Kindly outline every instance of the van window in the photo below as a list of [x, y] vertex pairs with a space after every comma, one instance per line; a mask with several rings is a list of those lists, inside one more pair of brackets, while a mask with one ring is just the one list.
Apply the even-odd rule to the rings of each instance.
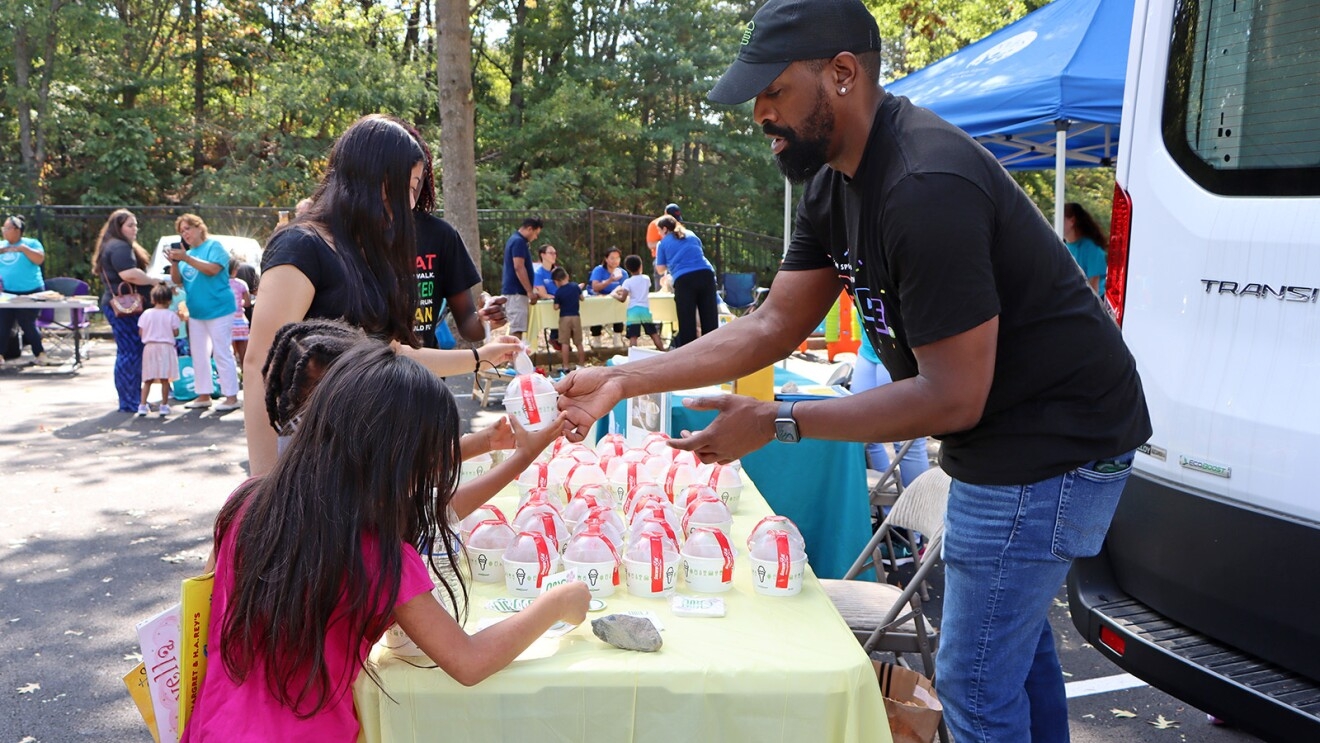
[[1314, 195], [1320, 192], [1320, 49], [1320, 6], [1313, 0], [1276, 0], [1272, 2], [1248, 2], [1244, 0], [1191, 0], [1176, 5], [1163, 117], [1165, 145], [1184, 171], [1207, 190], [1228, 195]]

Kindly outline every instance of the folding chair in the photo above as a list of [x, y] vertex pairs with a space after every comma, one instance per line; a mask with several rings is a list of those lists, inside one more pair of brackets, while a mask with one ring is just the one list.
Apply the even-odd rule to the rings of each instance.
[[[68, 348], [65, 344], [65, 333], [72, 340], [74, 363], [81, 363], [81, 333], [90, 323], [86, 316], [90, 310], [86, 311], [79, 309], [43, 309], [39, 312], [36, 322], [44, 341], [48, 341], [51, 347]], [[44, 280], [46, 289], [58, 292], [66, 297], [85, 296], [89, 291], [89, 285], [85, 282], [74, 278], [64, 277], [57, 277]]]
[[[920, 654], [927, 676], [934, 676], [934, 654], [938, 641], [938, 630], [928, 625], [921, 609], [920, 588], [938, 564], [944, 525], [944, 518], [951, 478], [939, 468], [932, 468], [915, 479], [904, 491], [843, 579], [825, 579], [820, 581], [830, 599], [867, 652], [890, 652], [905, 665], [903, 654]], [[902, 588], [888, 584], [878, 558], [878, 546], [896, 526], [922, 533], [928, 539], [924, 556], [916, 556], [916, 572], [906, 586]], [[876, 582], [858, 579], [869, 569], [875, 571]]]
[[755, 275], [751, 273], [724, 273], [723, 278], [723, 290], [721, 294], [721, 298], [725, 305], [735, 314], [744, 314], [754, 309], [758, 302], [759, 291], [755, 287]]

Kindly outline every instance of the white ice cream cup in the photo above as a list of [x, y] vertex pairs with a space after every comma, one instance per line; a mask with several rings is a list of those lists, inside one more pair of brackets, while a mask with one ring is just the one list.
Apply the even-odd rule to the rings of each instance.
[[469, 572], [475, 581], [486, 583], [497, 583], [505, 580], [505, 573], [503, 556], [506, 548], [487, 548], [467, 547], [466, 549]]
[[578, 562], [564, 558], [563, 562], [565, 570], [571, 568], [576, 570], [578, 579], [586, 584], [593, 597], [602, 598], [613, 595], [617, 583], [620, 579], [619, 573], [621, 571], [617, 563], [612, 561], [606, 562]]
[[548, 569], [543, 569], [541, 563], [518, 562], [505, 559], [503, 562], [506, 587], [511, 596], [534, 598], [541, 594], [541, 584], [546, 576], [558, 571], [561, 562], [557, 554], [552, 554]]
[[526, 384], [517, 384], [517, 380], [509, 385], [510, 392], [504, 397], [504, 404], [508, 413], [514, 416], [523, 427], [529, 431], [540, 431], [555, 421], [558, 416], [558, 393], [553, 390], [532, 394]]
[[643, 597], [661, 597], [673, 592], [677, 576], [678, 560], [667, 560], [662, 562], [659, 570], [653, 571], [651, 563], [631, 560], [625, 558], [623, 562], [626, 571], [628, 592], [632, 595]]
[[802, 589], [807, 559], [790, 560], [786, 554], [779, 560], [764, 560], [749, 556], [749, 563], [752, 575], [754, 590], [759, 594], [771, 596], [796, 596]]

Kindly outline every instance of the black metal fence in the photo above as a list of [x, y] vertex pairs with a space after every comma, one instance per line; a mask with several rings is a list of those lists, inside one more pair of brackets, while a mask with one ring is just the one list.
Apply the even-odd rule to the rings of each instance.
[[[504, 244], [527, 216], [542, 217], [545, 226], [537, 246], [548, 243], [556, 246], [559, 264], [569, 270], [575, 281], [584, 281], [609, 247], [618, 247], [624, 255], [635, 254], [643, 258], [647, 273], [652, 271], [652, 258], [645, 241], [646, 229], [653, 217], [588, 209], [582, 210], [478, 210], [483, 285], [488, 291], [499, 294]], [[28, 221], [25, 235], [41, 241], [48, 255], [43, 270], [45, 277], [70, 276], [93, 282], [90, 260], [100, 229], [113, 208], [92, 206], [42, 206], [19, 205], [0, 208], [6, 214], [22, 214]], [[250, 237], [263, 244], [278, 224], [280, 209], [272, 207], [132, 206], [139, 225], [138, 241], [151, 252], [160, 237], [175, 234], [174, 221], [181, 214], [192, 213], [202, 217], [211, 233]], [[686, 227], [702, 239], [706, 256], [719, 275], [729, 272], [755, 273], [758, 285], [768, 286], [782, 256], [782, 238], [719, 224], [685, 223]]]

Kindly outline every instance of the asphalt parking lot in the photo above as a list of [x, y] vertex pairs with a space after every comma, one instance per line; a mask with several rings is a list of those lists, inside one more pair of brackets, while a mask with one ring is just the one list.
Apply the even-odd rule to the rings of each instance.
[[[246, 476], [242, 412], [180, 411], [167, 418], [138, 418], [114, 411], [113, 342], [101, 340], [89, 343], [90, 358], [76, 374], [65, 367], [0, 371], [0, 630], [0, 743], [48, 743], [58, 741], [151, 741], [119, 680], [139, 660], [134, 624], [176, 602], [180, 579], [199, 572], [209, 548], [212, 518], [226, 497]], [[1118, 669], [1078, 639], [1061, 590], [1052, 615], [1070, 688], [1073, 740], [1085, 743], [1147, 741], [1251, 741], [1253, 737], [1208, 724], [1203, 713], [1146, 686], [1109, 690], [1128, 682]], [[450, 383], [464, 412], [478, 429], [500, 413], [494, 406], [483, 411], [470, 399], [471, 377], [456, 377]], [[938, 617], [938, 584], [930, 611]]]

